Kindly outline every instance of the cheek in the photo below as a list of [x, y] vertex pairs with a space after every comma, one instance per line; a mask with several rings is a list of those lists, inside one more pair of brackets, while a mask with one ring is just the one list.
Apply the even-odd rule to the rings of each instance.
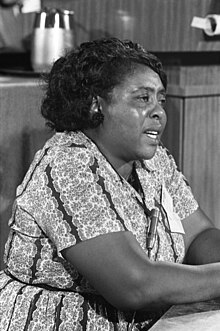
[[134, 113], [129, 113], [129, 117], [128, 115], [122, 119], [120, 120], [119, 118], [120, 127], [121, 125], [121, 129], [126, 135], [126, 133], [131, 136], [138, 135], [141, 129], [143, 121], [141, 121], [139, 114], [136, 112], [132, 112]]
[[131, 109], [127, 110], [126, 108], [125, 112], [122, 113], [120, 117], [121, 117], [120, 121], [128, 126], [136, 126], [136, 127], [141, 125], [144, 121], [146, 115], [144, 111], [142, 111], [140, 112], [135, 109]]
[[163, 127], [163, 131], [165, 129], [167, 122], [167, 116], [165, 112], [164, 113], [164, 117], [163, 115], [161, 123]]
[[115, 110], [111, 117], [111, 128], [112, 132], [114, 132], [124, 137], [125, 136], [130, 136], [130, 139], [135, 136], [138, 136], [143, 125], [145, 116], [146, 116], [144, 111], [137, 111], [137, 109], [127, 105], [125, 106], [124, 106], [119, 109]]
[[164, 127], [166, 125], [167, 121], [167, 114], [168, 113], [164, 112]]

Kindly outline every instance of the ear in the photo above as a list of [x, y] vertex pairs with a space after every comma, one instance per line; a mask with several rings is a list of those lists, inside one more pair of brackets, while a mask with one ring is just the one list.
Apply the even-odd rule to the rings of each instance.
[[94, 112], [101, 111], [102, 111], [102, 103], [103, 99], [99, 96], [95, 96], [97, 97], [93, 97], [92, 102], [90, 109], [90, 111], [94, 113]]
[[97, 113], [99, 110], [99, 106], [98, 99], [97, 97], [93, 97], [92, 102], [90, 109], [90, 116], [92, 116], [92, 114]]
[[92, 127], [98, 127], [104, 120], [104, 115], [102, 114], [100, 102], [99, 97], [93, 97], [92, 103], [90, 109], [90, 119]]

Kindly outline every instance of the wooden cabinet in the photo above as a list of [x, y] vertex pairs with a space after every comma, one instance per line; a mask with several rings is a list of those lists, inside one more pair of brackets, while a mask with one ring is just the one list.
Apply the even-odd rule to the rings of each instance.
[[185, 85], [170, 85], [168, 91], [167, 110], [168, 120], [166, 129], [163, 138], [164, 143], [174, 156], [180, 168], [187, 178], [196, 198], [205, 212], [214, 222], [217, 227], [220, 228], [220, 173], [219, 169], [220, 163], [220, 84], [216, 85]]

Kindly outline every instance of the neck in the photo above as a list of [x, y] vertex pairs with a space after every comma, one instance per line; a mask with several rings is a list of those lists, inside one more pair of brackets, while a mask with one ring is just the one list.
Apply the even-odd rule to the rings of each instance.
[[102, 153], [111, 164], [118, 173], [121, 176], [125, 179], [127, 180], [132, 171], [133, 163], [133, 161], [126, 161], [119, 158], [107, 148], [105, 144], [102, 143], [102, 139], [100, 139], [99, 140], [98, 135], [95, 134], [95, 130], [89, 131], [91, 130], [85, 130], [84, 132], [97, 146]]
[[129, 177], [132, 171], [133, 166], [133, 162], [129, 162], [131, 163], [126, 163], [117, 169], [116, 169], [119, 174], [126, 180], [128, 180]]

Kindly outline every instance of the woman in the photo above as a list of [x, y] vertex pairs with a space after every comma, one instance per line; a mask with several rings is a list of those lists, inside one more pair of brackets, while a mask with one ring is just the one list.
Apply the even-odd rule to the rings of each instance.
[[216, 263], [199, 266], [182, 265], [183, 260], [190, 264], [202, 264], [219, 261], [220, 235], [200, 209], [184, 177], [178, 170], [173, 158], [161, 144], [160, 139], [166, 124], [166, 114], [164, 108], [166, 97], [166, 76], [158, 59], [144, 50], [141, 46], [128, 41], [121, 41], [115, 38], [108, 38], [85, 43], [55, 62], [47, 78], [47, 89], [42, 105], [42, 113], [48, 125], [57, 132], [36, 155], [22, 183], [18, 188], [11, 219], [9, 223], [11, 231], [6, 245], [5, 256], [6, 269], [0, 274], [0, 331], [29, 330], [128, 330], [147, 330], [169, 305], [210, 299], [220, 295], [220, 265]]

